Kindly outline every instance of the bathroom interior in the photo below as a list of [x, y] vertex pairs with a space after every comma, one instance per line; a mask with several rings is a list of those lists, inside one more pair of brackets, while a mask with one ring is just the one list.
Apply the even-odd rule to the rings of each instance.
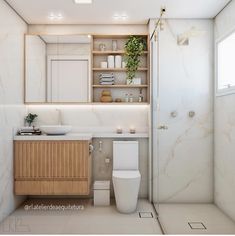
[[0, 234], [235, 234], [235, 128], [235, 72], [233, 64], [235, 60], [235, 0], [209, 0], [205, 1], [181, 0], [136, 0], [134, 5], [132, 0], [0, 0], [0, 230]]

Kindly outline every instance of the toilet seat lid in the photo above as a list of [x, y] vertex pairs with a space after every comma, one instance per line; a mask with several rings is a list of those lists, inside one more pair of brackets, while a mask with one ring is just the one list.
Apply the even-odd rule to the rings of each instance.
[[141, 177], [140, 172], [137, 170], [117, 170], [113, 171], [113, 177], [120, 178], [137, 178]]

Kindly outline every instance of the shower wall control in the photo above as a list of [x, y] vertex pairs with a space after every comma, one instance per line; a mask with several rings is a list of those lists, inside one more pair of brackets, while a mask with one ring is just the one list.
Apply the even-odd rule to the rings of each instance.
[[172, 111], [174, 112], [171, 112], [170, 116], [171, 114], [171, 117], [176, 118], [178, 116], [178, 112], [176, 111]]
[[196, 115], [195, 111], [189, 111], [188, 115], [191, 119], [192, 118]]
[[169, 127], [165, 125], [162, 125], [158, 126], [158, 129], [161, 130], [167, 130], [168, 128]]

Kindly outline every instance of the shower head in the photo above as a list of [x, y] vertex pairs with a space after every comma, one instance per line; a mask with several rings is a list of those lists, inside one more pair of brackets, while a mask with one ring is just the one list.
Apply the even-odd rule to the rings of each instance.
[[192, 28], [191, 26], [191, 29], [185, 32], [184, 35], [190, 37], [197, 37], [205, 34], [206, 32], [207, 31], [197, 29], [197, 28], [193, 26]]
[[189, 43], [189, 38], [194, 37], [198, 37], [203, 35], [207, 32], [203, 30], [198, 30], [197, 28], [193, 26], [193, 27], [190, 28], [190, 29], [179, 35], [178, 36], [178, 45], [188, 45]]

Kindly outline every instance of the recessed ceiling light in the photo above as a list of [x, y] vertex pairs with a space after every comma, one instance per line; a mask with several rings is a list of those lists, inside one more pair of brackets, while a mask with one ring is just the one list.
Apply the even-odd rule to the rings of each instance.
[[125, 14], [115, 14], [113, 17], [114, 20], [125, 20], [129, 17]]
[[57, 17], [58, 20], [63, 18], [62, 14], [58, 14]]
[[116, 14], [113, 16], [114, 21], [115, 20], [119, 20], [120, 19], [120, 15]]
[[50, 13], [49, 18], [51, 20], [59, 20], [63, 19], [63, 15], [60, 13], [56, 14], [54, 13]]
[[55, 16], [52, 12], [49, 16], [49, 19], [54, 20], [55, 18]]
[[74, 3], [77, 4], [92, 4], [92, 0], [74, 0]]
[[121, 17], [122, 20], [126, 20], [127, 19], [127, 15], [123, 14]]

